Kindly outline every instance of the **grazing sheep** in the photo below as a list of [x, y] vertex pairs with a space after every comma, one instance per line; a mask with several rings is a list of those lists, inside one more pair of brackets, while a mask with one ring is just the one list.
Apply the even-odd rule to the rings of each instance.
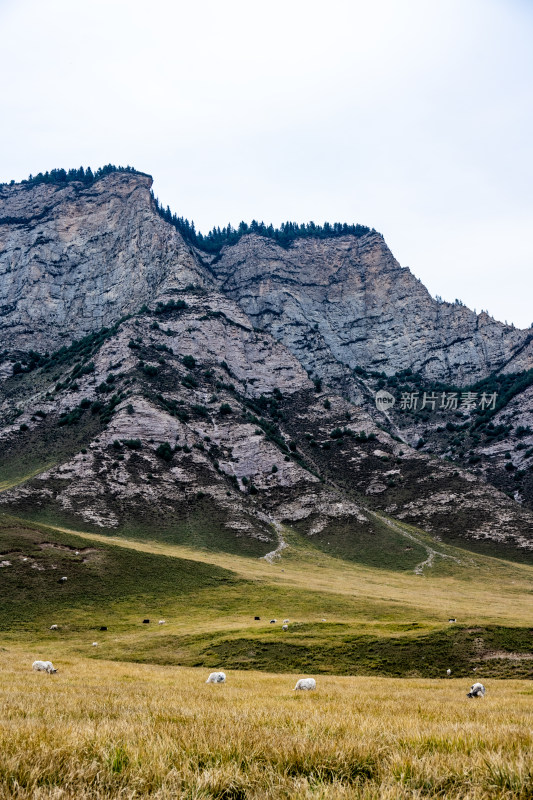
[[149, 624], [150, 620], [148, 619], [144, 619], [143, 622], [143, 624]]
[[53, 667], [53, 663], [49, 661], [35, 660], [32, 665], [32, 669], [36, 671], [44, 671], [50, 674], [56, 673], [57, 669]]
[[281, 626], [283, 631], [287, 631], [288, 630], [288, 626], [289, 625], [285, 624]]
[[224, 672], [215, 672], [211, 673], [205, 683], [222, 683], [226, 682], [226, 676]]
[[67, 581], [67, 577], [66, 576], [62, 576], [58, 581], [59, 583], [63, 583]]
[[254, 619], [255, 621], [259, 621], [260, 619], [260, 617], [259, 616], [255, 616]]
[[278, 621], [275, 619], [271, 619], [270, 622], [270, 624], [274, 624]]
[[101, 626], [100, 629], [100, 631], [106, 631], [108, 630], [107, 626]]
[[467, 697], [471, 698], [484, 697], [486, 692], [484, 685], [478, 682], [477, 682], [472, 685], [471, 690], [467, 693]]
[[53, 624], [50, 626], [50, 630], [53, 631], [55, 631], [59, 629], [59, 626], [57, 624]]
[[448, 622], [451, 623], [456, 623], [456, 618], [449, 618]]
[[283, 622], [283, 624], [287, 624], [291, 621], [288, 619], [284, 619]]
[[448, 668], [446, 671], [447, 676], [450, 676], [451, 674], [451, 669]]
[[158, 624], [161, 625], [166, 624], [166, 620], [162, 619], [158, 621]]
[[92, 645], [93, 647], [97, 647], [98, 646], [98, 642], [93, 642]]
[[307, 678], [303, 679], [299, 679], [295, 685], [294, 690], [312, 690], [316, 689], [316, 680], [312, 678]]

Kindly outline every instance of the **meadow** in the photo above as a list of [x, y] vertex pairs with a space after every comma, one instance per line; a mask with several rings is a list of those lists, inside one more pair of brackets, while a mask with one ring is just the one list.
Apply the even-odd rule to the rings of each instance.
[[230, 671], [226, 685], [206, 685], [206, 670], [102, 661], [72, 657], [63, 659], [55, 676], [30, 671], [33, 654], [19, 646], [0, 650], [0, 797], [22, 800], [101, 800], [108, 798], [263, 800], [270, 798], [350, 798], [396, 800], [407, 798], [460, 798], [467, 800], [526, 798], [533, 797], [533, 687], [526, 681], [490, 681], [483, 700], [467, 700], [468, 681], [318, 676], [316, 692], [293, 692], [297, 675]]
[[[99, 534], [0, 515], [0, 555], [11, 564], [1, 569], [0, 640], [0, 798], [47, 800], [157, 799], [254, 800], [291, 798], [403, 800], [407, 798], [518, 799], [533, 798], [532, 567], [437, 544], [441, 554], [422, 575], [406, 569], [382, 569], [327, 554], [293, 530], [284, 530], [287, 546], [276, 563], [208, 548], [198, 549], [164, 540]], [[31, 671], [36, 658], [51, 659], [59, 671], [55, 676]], [[486, 683], [487, 697], [468, 701], [466, 691], [477, 678]], [[293, 692], [297, 677], [316, 677], [316, 692]], [[223, 669], [229, 677], [225, 685], [205, 685], [210, 669]], [[433, 541], [422, 531], [405, 526], [405, 535], [416, 538], [422, 547]], [[289, 630], [281, 631], [282, 618], [290, 617]]]

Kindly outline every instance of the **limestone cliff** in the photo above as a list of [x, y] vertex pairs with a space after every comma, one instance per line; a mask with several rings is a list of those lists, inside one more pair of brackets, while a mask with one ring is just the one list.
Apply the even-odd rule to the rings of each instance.
[[519, 371], [533, 367], [532, 332], [517, 330], [495, 321], [485, 313], [477, 315], [464, 306], [436, 301], [406, 267], [402, 268], [393, 257], [380, 234], [371, 232], [360, 238], [350, 236], [334, 239], [299, 240], [287, 249], [255, 235], [244, 236], [237, 245], [224, 249], [220, 258], [213, 265], [221, 289], [239, 302], [257, 326], [268, 330], [291, 350], [307, 368], [326, 378], [345, 365], [352, 370], [356, 366], [389, 374], [408, 368], [430, 379], [439, 379], [466, 384], [501, 369]]
[[115, 322], [124, 315], [137, 312], [141, 306], [170, 287], [184, 288], [189, 283], [202, 284], [205, 279], [203, 270], [180, 235], [160, 218], [155, 211], [150, 193], [151, 177], [137, 173], [115, 172], [87, 187], [80, 183], [0, 186], [0, 331], [2, 346], [20, 350], [30, 349], [51, 350]]
[[[532, 367], [531, 331], [518, 331], [458, 305], [435, 302], [413, 274], [398, 265], [379, 234], [297, 239], [286, 248], [265, 237], [246, 235], [217, 254], [202, 252], [160, 217], [150, 193], [150, 176], [118, 170], [92, 183], [26, 184], [0, 187], [0, 504], [19, 513], [90, 526], [167, 536], [204, 546], [207, 536], [234, 552], [248, 548], [263, 555], [275, 549], [281, 524], [288, 524], [326, 549], [342, 539], [344, 551], [359, 559], [367, 538], [378, 555], [382, 547], [411, 550], [411, 533], [400, 525], [392, 535], [391, 516], [443, 538], [528, 552], [533, 549], [527, 476], [531, 463], [528, 435], [504, 426], [506, 435], [521, 439], [511, 463], [523, 478], [494, 490], [505, 467], [499, 428], [478, 429], [471, 414], [450, 427], [458, 446], [445, 441], [446, 421], [378, 413], [372, 395], [382, 385], [399, 387], [396, 371], [410, 368], [410, 380], [468, 383], [493, 373], [517, 373]], [[518, 390], [531, 402], [528, 380], [516, 379], [509, 390], [509, 414], [519, 415]], [[472, 461], [476, 447], [486, 449], [487, 464], [478, 469]], [[412, 554], [414, 568], [421, 553], [428, 546], [419, 538]], [[507, 417], [503, 407], [494, 422]]]

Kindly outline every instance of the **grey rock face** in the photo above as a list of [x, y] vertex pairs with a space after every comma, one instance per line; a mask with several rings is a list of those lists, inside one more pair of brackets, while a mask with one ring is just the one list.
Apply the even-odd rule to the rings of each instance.
[[516, 330], [465, 307], [433, 300], [423, 285], [394, 259], [380, 234], [372, 232], [360, 238], [349, 236], [336, 239], [300, 239], [286, 249], [267, 239], [249, 234], [211, 262], [189, 246], [174, 228], [159, 218], [150, 195], [151, 177], [140, 174], [116, 172], [87, 187], [80, 183], [0, 186], [0, 329], [4, 348], [49, 350], [101, 328], [175, 290], [181, 290], [190, 284], [213, 287], [213, 273], [221, 290], [239, 303], [256, 327], [264, 328], [286, 345], [308, 371], [340, 386], [351, 383], [350, 395], [357, 398], [351, 371], [357, 366], [390, 374], [407, 366], [431, 379], [442, 379], [467, 384], [497, 369], [519, 371], [533, 367], [532, 332]]
[[389, 374], [408, 367], [430, 379], [443, 379], [467, 384], [499, 368], [517, 372], [533, 366], [532, 332], [517, 330], [497, 322], [484, 313], [477, 315], [465, 306], [436, 302], [407, 268], [401, 268], [390, 252], [380, 234], [372, 232], [360, 238], [348, 236], [337, 239], [300, 239], [287, 249], [256, 235], [245, 236], [235, 246], [225, 248], [219, 261], [213, 264], [221, 289], [238, 301], [257, 326], [267, 329], [290, 349], [307, 368], [326, 378], [341, 375], [343, 369], [359, 366]]
[[183, 288], [190, 283], [203, 286], [206, 278], [203, 271], [180, 235], [155, 212], [150, 194], [151, 178], [145, 175], [116, 172], [87, 187], [80, 183], [70, 183], [64, 186], [41, 184], [34, 186], [20, 185], [0, 187], [0, 328], [3, 346], [22, 350], [31, 348], [43, 351], [53, 349], [117, 321], [120, 317], [137, 311], [157, 295], [173, 288]]
[[[270, 555], [281, 524], [291, 524], [315, 539], [346, 526], [355, 542], [359, 531], [386, 524], [378, 514], [390, 514], [439, 535], [507, 544], [525, 551], [531, 549], [531, 512], [469, 472], [411, 448], [430, 424], [414, 420], [402, 439], [383, 430], [386, 417], [375, 409], [370, 378], [354, 378], [355, 366], [386, 373], [409, 367], [426, 377], [466, 383], [496, 370], [519, 371], [533, 366], [531, 332], [515, 330], [458, 305], [435, 302], [413, 274], [398, 265], [379, 234], [325, 240], [303, 239], [284, 250], [272, 241], [249, 234], [214, 258], [197, 252], [156, 213], [150, 194], [151, 178], [139, 174], [112, 173], [89, 187], [79, 184], [0, 187], [0, 352], [11, 351], [0, 364], [0, 505], [23, 512], [53, 509], [97, 527], [118, 528], [131, 518], [152, 526], [155, 511], [167, 521], [186, 526], [190, 517], [206, 515], [217, 531], [261, 541]], [[129, 316], [105, 336], [57, 355], [49, 364], [12, 372], [17, 350], [51, 351]], [[512, 457], [515, 473], [529, 468], [530, 432], [513, 432], [518, 445]], [[526, 418], [517, 398], [506, 410], [533, 427], [529, 394]], [[497, 452], [486, 452], [488, 467], [506, 460], [503, 440]], [[178, 292], [183, 305], [158, 311], [154, 305], [175, 298]]]

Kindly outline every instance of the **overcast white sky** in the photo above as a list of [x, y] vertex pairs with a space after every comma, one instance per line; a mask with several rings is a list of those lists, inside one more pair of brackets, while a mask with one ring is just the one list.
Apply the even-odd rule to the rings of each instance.
[[0, 0], [0, 182], [53, 168], [126, 163], [153, 175], [155, 194], [175, 212], [194, 220], [200, 230], [254, 218], [277, 224], [285, 220], [359, 222], [380, 230], [403, 267], [408, 265], [434, 295], [455, 299], [524, 328], [533, 323], [533, 123], [533, 0], [358, 0], [242, 2], [235, 0]]

